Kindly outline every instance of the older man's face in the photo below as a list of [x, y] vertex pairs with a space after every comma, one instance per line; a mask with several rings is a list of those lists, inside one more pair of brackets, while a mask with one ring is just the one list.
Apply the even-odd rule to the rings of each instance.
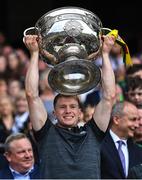
[[26, 172], [33, 166], [34, 162], [33, 150], [31, 144], [28, 139], [24, 138], [16, 140], [15, 140], [10, 143], [10, 151], [5, 154], [8, 161], [11, 167], [15, 170], [21, 173], [25, 173]]

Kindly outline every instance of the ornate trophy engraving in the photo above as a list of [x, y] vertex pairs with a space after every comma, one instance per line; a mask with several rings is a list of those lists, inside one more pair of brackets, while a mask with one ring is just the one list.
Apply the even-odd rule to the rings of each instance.
[[100, 81], [101, 77], [101, 72], [98, 66], [93, 62], [99, 53], [100, 52], [101, 44], [100, 36], [102, 32], [102, 23], [98, 16], [90, 11], [82, 8], [76, 7], [64, 7], [50, 11], [44, 15], [36, 22], [35, 27], [28, 28], [24, 31], [24, 35], [31, 34], [38, 34], [39, 38], [40, 55], [41, 59], [51, 67], [51, 70], [48, 77], [48, 82], [52, 89], [59, 93], [66, 94], [81, 94], [86, 92], [97, 86]]

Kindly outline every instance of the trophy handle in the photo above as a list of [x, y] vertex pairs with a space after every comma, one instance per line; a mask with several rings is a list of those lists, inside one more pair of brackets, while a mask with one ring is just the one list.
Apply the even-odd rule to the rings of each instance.
[[[112, 29], [108, 28], [104, 28], [106, 27], [102, 28], [101, 27], [101, 31], [102, 33], [100, 34], [105, 35], [106, 35], [112, 31]], [[118, 34], [117, 40], [116, 38], [116, 43], [119, 44], [120, 44], [120, 40], [121, 38]]]
[[109, 29], [111, 28], [107, 28], [103, 27], [104, 28], [101, 28], [102, 35], [106, 35], [113, 30]]
[[38, 35], [38, 28], [34, 27], [30, 27], [30, 28], [25, 29], [23, 33], [24, 37], [27, 35]]
[[[122, 38], [118, 35], [116, 39], [116, 43], [122, 47], [123, 53], [123, 62], [124, 62], [126, 66], [132, 66], [133, 64], [130, 54], [129, 49], [127, 45]], [[101, 35], [105, 35], [112, 31], [111, 29], [107, 28], [101, 28], [102, 32]]]

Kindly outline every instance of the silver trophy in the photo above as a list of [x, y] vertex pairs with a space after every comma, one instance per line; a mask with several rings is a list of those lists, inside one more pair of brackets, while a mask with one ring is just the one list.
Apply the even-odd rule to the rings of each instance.
[[75, 95], [84, 93], [94, 88], [99, 84], [101, 77], [101, 72], [99, 67], [95, 65], [94, 61], [99, 54], [100, 53], [101, 43], [100, 37], [103, 30], [102, 23], [98, 16], [90, 11], [82, 8], [76, 7], [62, 7], [48, 12], [41, 17], [36, 23], [34, 27], [29, 28], [24, 31], [24, 36], [30, 34], [36, 34], [39, 36], [39, 40], [40, 56], [43, 61], [48, 64], [51, 68], [48, 78], [48, 82], [51, 88], [56, 92], [68, 95]]

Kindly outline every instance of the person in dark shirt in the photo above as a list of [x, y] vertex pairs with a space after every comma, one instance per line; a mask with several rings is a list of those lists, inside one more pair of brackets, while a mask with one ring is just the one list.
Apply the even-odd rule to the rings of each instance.
[[102, 97], [95, 110], [95, 114], [93, 115], [93, 119], [86, 124], [83, 128], [79, 129], [77, 126], [81, 113], [79, 98], [75, 95], [65, 95], [59, 94], [55, 97], [54, 102], [54, 114], [58, 121], [56, 125], [52, 124], [48, 119], [48, 115], [42, 101], [39, 96], [38, 88], [39, 74], [38, 68], [39, 50], [38, 41], [36, 35], [28, 35], [24, 37], [24, 41], [26, 46], [29, 50], [31, 55], [31, 59], [29, 67], [26, 76], [25, 86], [29, 108], [30, 117], [35, 133], [38, 143], [39, 152], [40, 160], [40, 173], [42, 179], [100, 179], [100, 146], [101, 140], [108, 126], [109, 121], [111, 112], [115, 99], [115, 79], [114, 74], [109, 58], [109, 54], [111, 49], [115, 42], [115, 37], [111, 35], [103, 36], [102, 53], [103, 60], [102, 73]]

